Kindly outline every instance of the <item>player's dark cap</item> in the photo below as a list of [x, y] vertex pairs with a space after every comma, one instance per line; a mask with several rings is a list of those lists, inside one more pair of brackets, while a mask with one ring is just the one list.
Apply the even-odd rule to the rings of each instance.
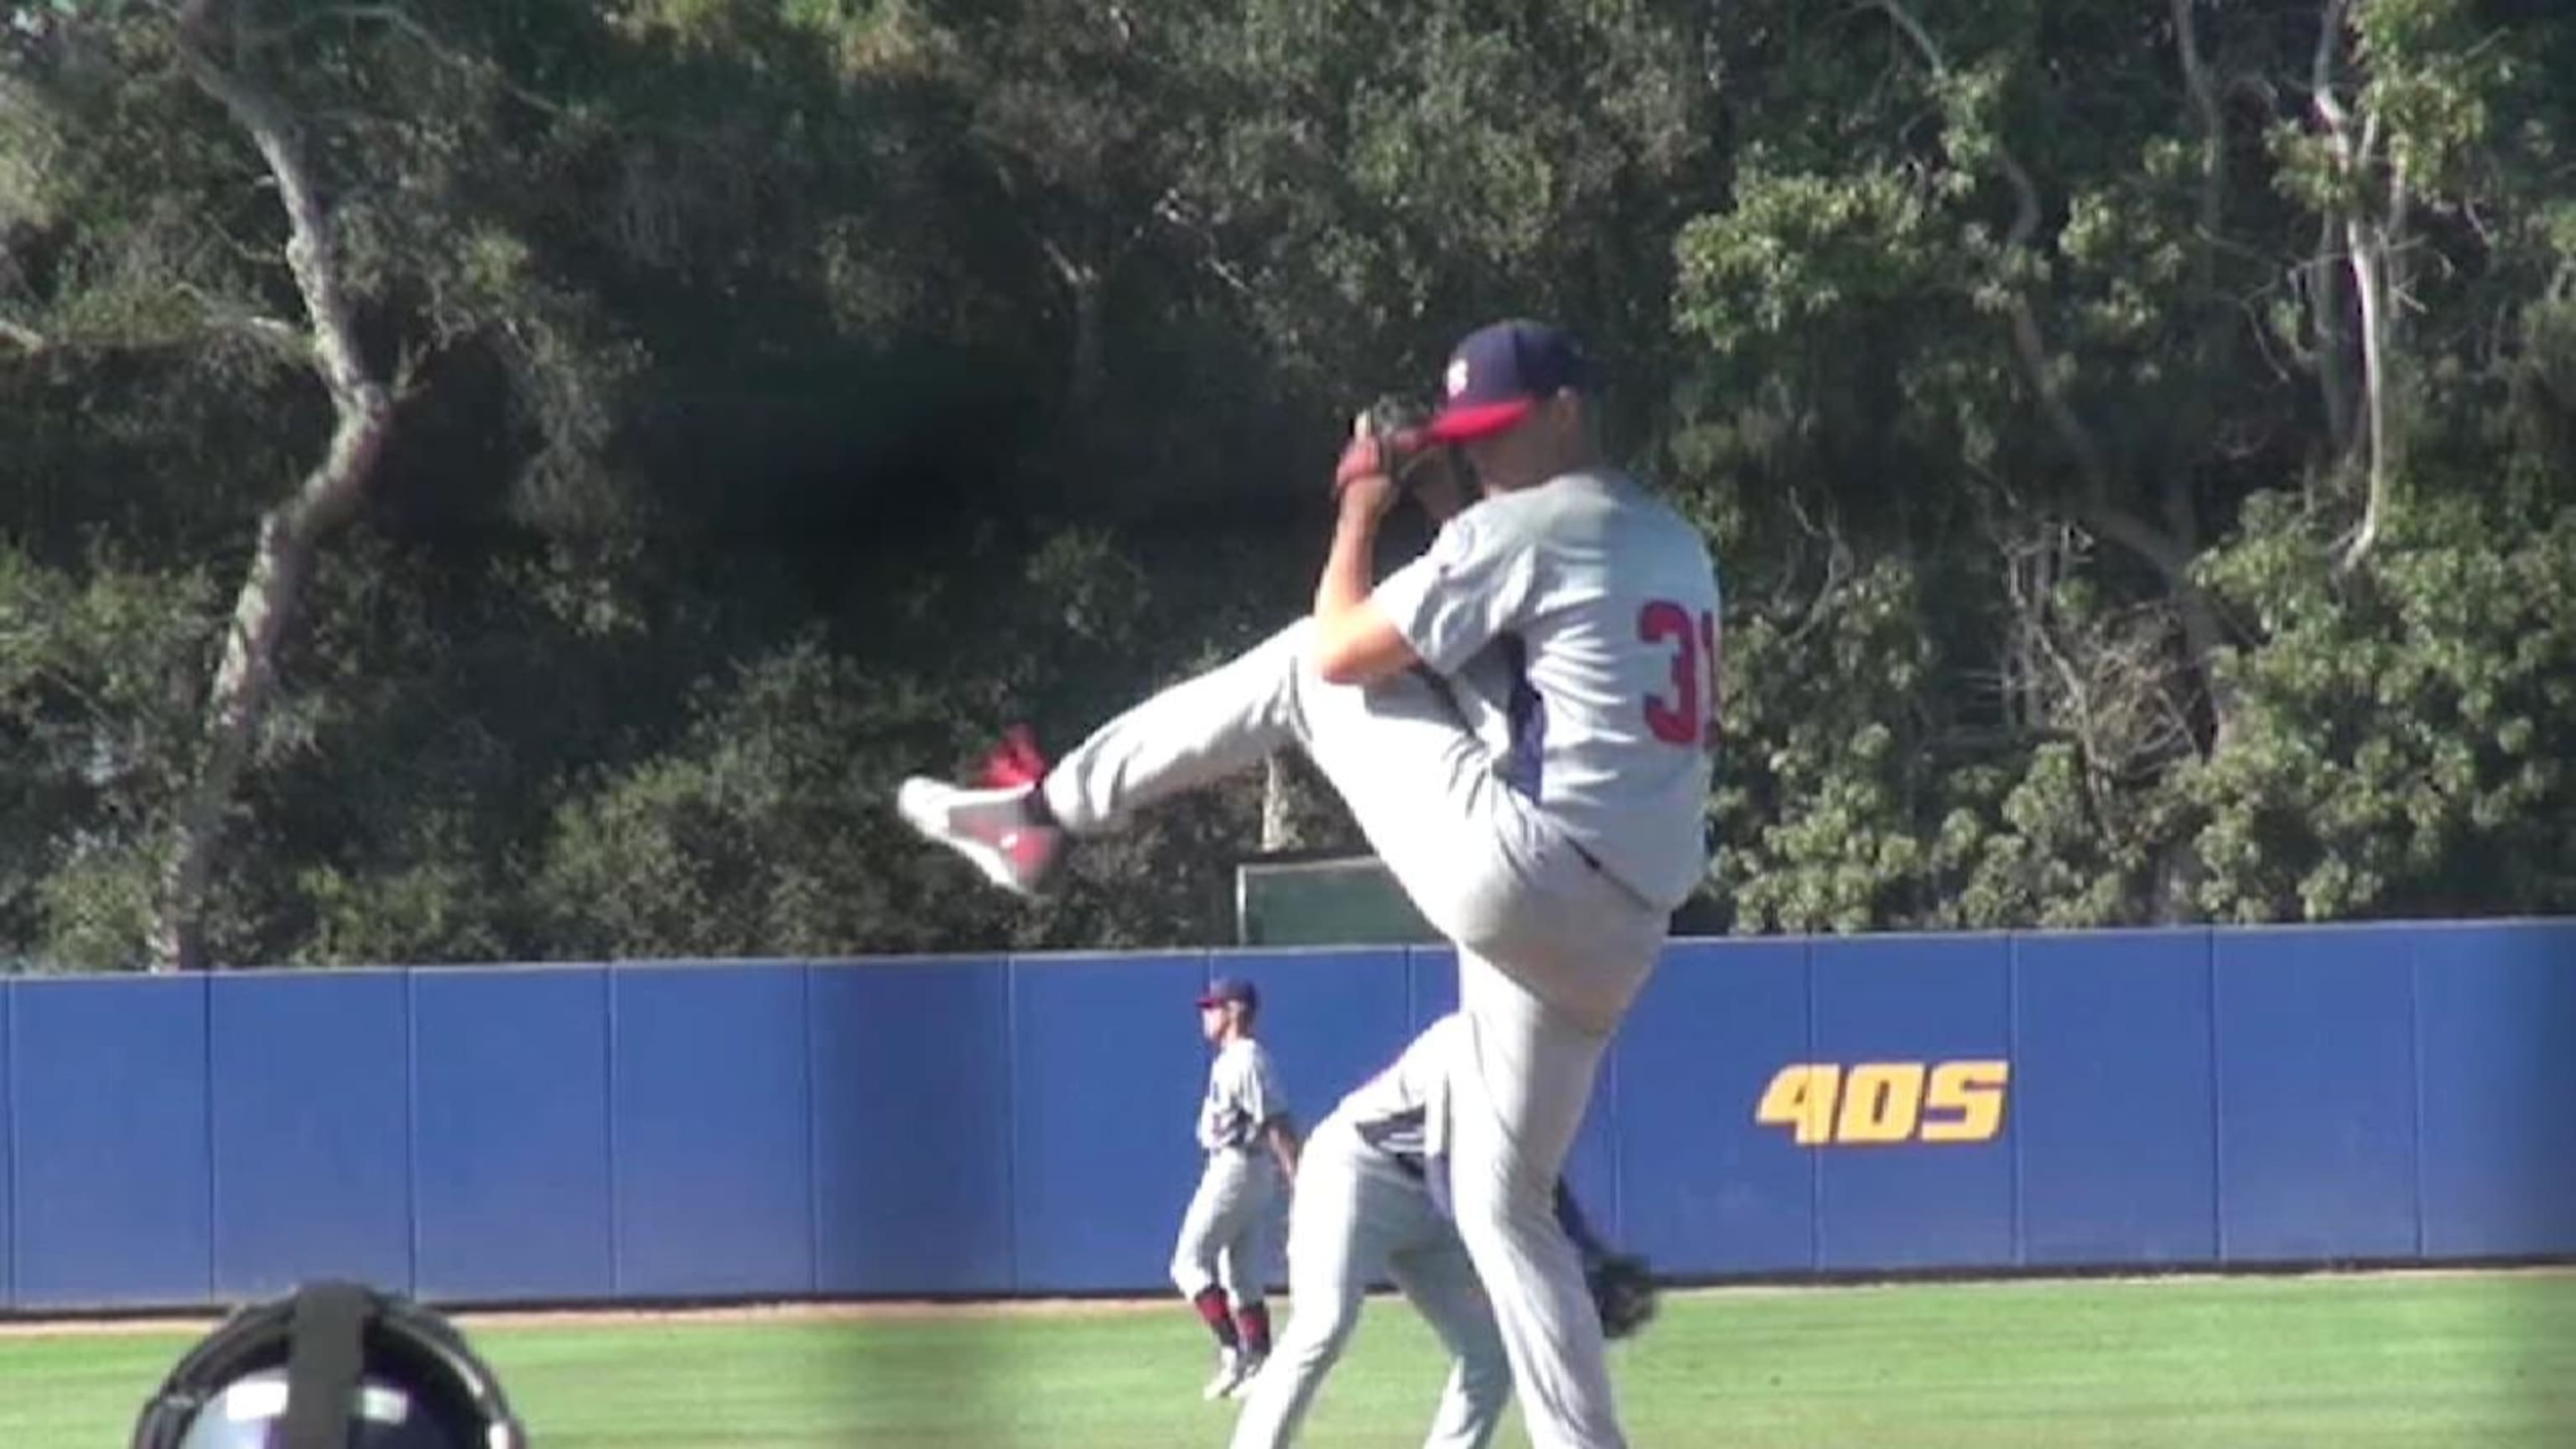
[[1547, 323], [1513, 318], [1471, 332], [1452, 351], [1444, 376], [1444, 402], [1424, 431], [1431, 440], [1448, 444], [1489, 436], [1514, 426], [1543, 401], [1561, 390], [1590, 391], [1598, 376], [1589, 356], [1571, 333]]
[[1199, 996], [1197, 1004], [1202, 1008], [1240, 1002], [1248, 1009], [1258, 1010], [1258, 991], [1250, 981], [1234, 978], [1218, 978]]

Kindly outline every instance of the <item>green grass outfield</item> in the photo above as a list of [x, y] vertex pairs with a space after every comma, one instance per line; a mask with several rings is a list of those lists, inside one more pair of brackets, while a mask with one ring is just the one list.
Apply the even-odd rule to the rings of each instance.
[[[2364, 1449], [2541, 1449], [2576, 1444], [2576, 1274], [2534, 1273], [2030, 1282], [1676, 1293], [1644, 1338], [1618, 1348], [1613, 1366], [1639, 1449], [1940, 1449]], [[465, 1321], [529, 1418], [537, 1449], [817, 1449], [821, 1446], [1125, 1448], [1223, 1444], [1233, 1410], [1196, 1397], [1209, 1365], [1204, 1333], [1178, 1304], [749, 1315]], [[139, 1398], [200, 1329], [26, 1326], [0, 1334], [0, 1445], [8, 1449], [116, 1449], [124, 1444]], [[1317, 1449], [1410, 1449], [1419, 1442], [1443, 1370], [1431, 1338], [1399, 1300], [1374, 1300], [1302, 1443]], [[1515, 1414], [1499, 1442], [1524, 1444]]]

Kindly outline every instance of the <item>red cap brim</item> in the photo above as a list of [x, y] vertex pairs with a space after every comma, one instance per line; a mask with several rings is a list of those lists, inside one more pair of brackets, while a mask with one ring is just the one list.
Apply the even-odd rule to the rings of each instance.
[[1424, 435], [1435, 443], [1456, 443], [1484, 437], [1504, 431], [1522, 421], [1536, 406], [1536, 399], [1520, 398], [1500, 402], [1453, 407], [1437, 414], [1424, 429]]

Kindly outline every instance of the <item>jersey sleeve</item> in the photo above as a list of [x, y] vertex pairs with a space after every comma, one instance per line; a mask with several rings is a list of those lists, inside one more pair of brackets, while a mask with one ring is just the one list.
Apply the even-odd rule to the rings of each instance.
[[1372, 593], [1375, 601], [1417, 656], [1439, 673], [1452, 674], [1496, 637], [1521, 623], [1533, 592], [1534, 553], [1526, 537], [1488, 506], [1479, 505], [1451, 518], [1424, 553], [1383, 580]]

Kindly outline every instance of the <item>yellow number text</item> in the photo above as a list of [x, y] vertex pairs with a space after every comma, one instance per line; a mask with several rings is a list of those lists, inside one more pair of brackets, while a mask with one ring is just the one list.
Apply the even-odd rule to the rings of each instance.
[[1935, 1062], [1794, 1063], [1781, 1068], [1770, 1080], [1755, 1106], [1756, 1124], [1789, 1129], [1800, 1146], [1920, 1143], [1949, 1144], [1991, 1142], [2002, 1130], [2011, 1065], [2005, 1060], [1976, 1059]]

